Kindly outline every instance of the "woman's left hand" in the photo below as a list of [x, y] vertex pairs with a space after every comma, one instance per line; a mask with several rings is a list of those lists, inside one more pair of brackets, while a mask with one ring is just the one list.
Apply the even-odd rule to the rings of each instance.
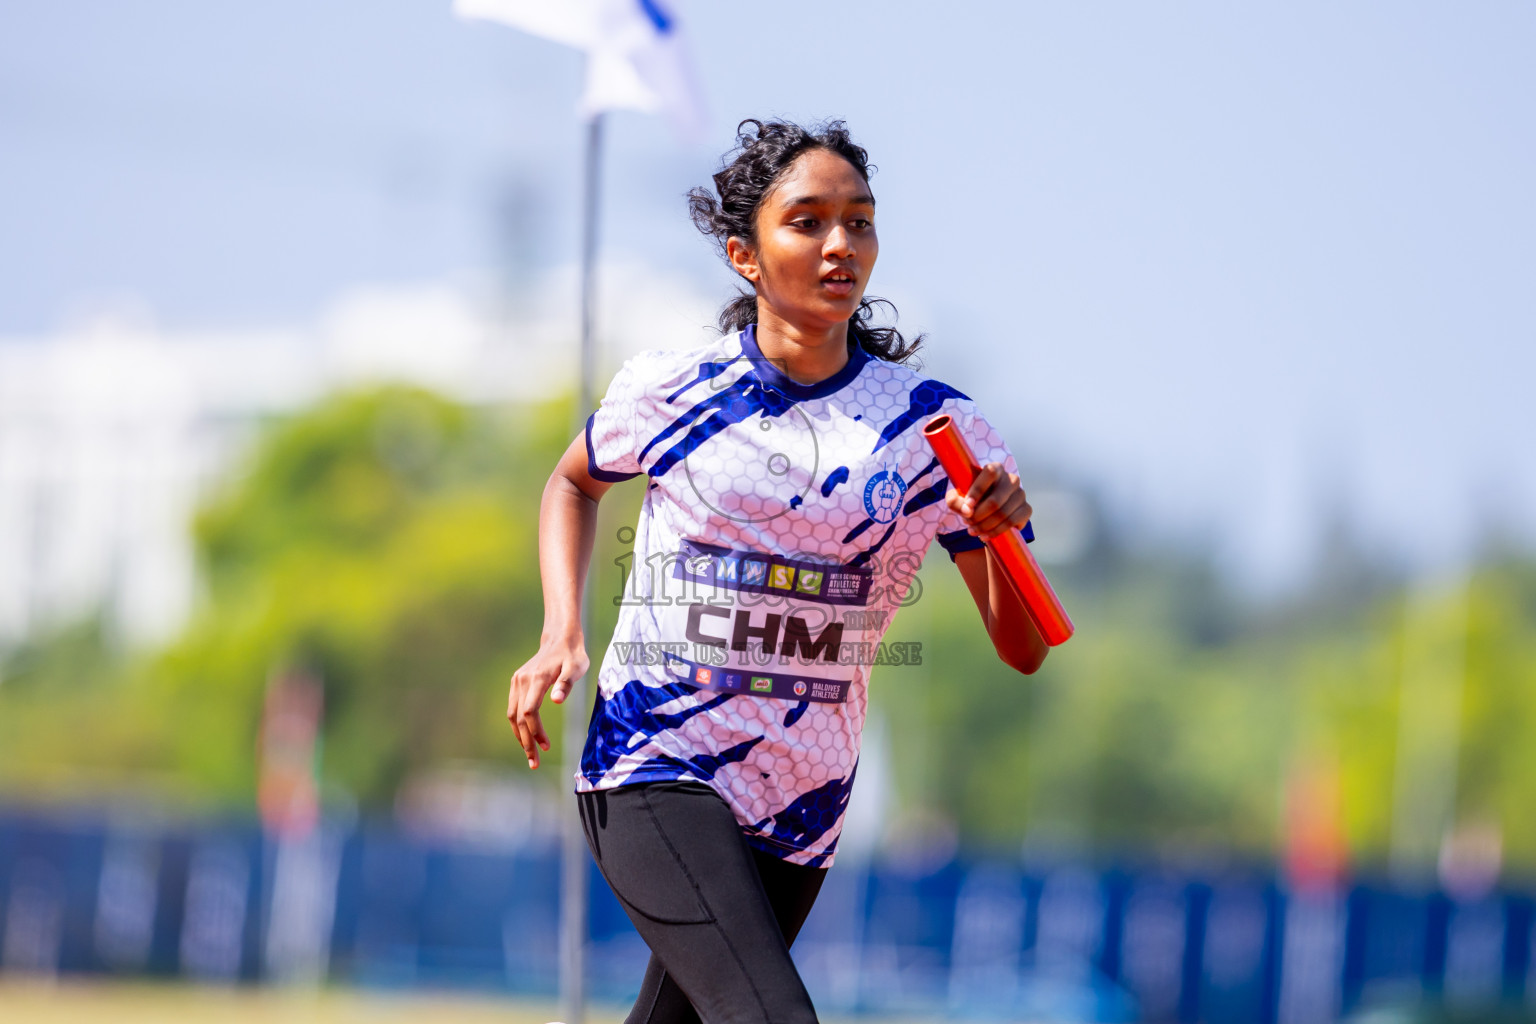
[[1032, 511], [1016, 474], [1006, 473], [1001, 463], [991, 462], [982, 466], [966, 494], [962, 495], [951, 485], [945, 497], [946, 505], [966, 521], [970, 533], [985, 541], [1010, 529], [1020, 529], [1029, 521]]

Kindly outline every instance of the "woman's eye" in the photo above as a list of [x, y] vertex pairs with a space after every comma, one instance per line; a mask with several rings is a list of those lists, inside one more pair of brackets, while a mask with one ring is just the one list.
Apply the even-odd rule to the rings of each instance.
[[802, 218], [792, 222], [796, 225], [804, 229], [810, 229], [815, 227], [817, 223], [814, 218]]
[[866, 219], [858, 218], [852, 222], [853, 228], [861, 230], [866, 229], [871, 226], [870, 222]]

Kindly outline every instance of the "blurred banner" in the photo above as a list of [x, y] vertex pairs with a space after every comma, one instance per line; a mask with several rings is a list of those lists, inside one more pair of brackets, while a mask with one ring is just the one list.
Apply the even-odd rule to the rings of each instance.
[[[1199, 877], [1161, 869], [1089, 867], [1065, 862], [1016, 863], [877, 859], [839, 863], [795, 947], [796, 959], [820, 1010], [830, 1013], [1089, 1021], [1328, 1022], [1375, 1008], [1429, 1004], [1460, 1012], [1531, 1002], [1533, 893], [1498, 890], [1469, 894], [1359, 880], [1333, 887], [1289, 887], [1258, 868]], [[547, 997], [557, 982], [558, 825], [531, 819], [517, 836], [450, 841], [412, 829], [319, 825], [303, 843], [273, 843], [250, 821], [152, 826], [93, 818], [0, 813], [0, 964], [10, 977], [118, 975], [224, 982], [321, 980], [375, 987], [461, 987]], [[605, 885], [595, 884], [591, 911], [591, 987], [596, 998], [620, 1002], [634, 996], [648, 953]]]

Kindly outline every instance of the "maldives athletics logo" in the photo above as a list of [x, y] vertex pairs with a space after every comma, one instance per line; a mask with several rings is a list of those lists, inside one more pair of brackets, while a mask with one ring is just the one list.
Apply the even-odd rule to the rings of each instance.
[[894, 520], [900, 511], [907, 484], [894, 470], [887, 468], [875, 474], [869, 479], [864, 494], [864, 505], [870, 518], [879, 523], [888, 523]]

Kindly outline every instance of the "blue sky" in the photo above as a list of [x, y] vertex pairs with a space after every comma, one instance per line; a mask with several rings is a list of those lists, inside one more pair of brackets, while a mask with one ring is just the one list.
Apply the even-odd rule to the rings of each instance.
[[[1472, 5], [876, 3], [750, 5], [678, 1], [713, 112], [709, 137], [683, 146], [657, 120], [623, 113], [612, 120], [605, 186], [605, 252], [692, 274], [723, 295], [731, 281], [684, 217], [681, 192], [708, 179], [740, 116], [845, 117], [878, 166], [882, 253], [873, 291], [899, 299], [905, 324], [931, 332], [929, 369], [973, 395], [1007, 430], [1022, 458], [1102, 485], [1122, 515], [1155, 535], [1206, 539], [1249, 581], [1279, 587], [1310, 565], [1320, 518], [1337, 509], [1375, 549], [1425, 568], [1455, 562], [1490, 518], [1504, 518], [1536, 541], [1536, 415], [1530, 394], [1536, 368], [1536, 6], [1520, 1]], [[432, 280], [489, 265], [534, 271], [571, 261], [576, 236], [580, 133], [572, 115], [582, 67], [575, 53], [492, 26], [454, 21], [444, 2], [283, 1], [237, 6], [166, 0], [10, 0], [0, 25], [0, 336], [41, 336], [102, 297], [141, 295], [168, 326], [246, 326], [304, 322], [349, 285]]]

